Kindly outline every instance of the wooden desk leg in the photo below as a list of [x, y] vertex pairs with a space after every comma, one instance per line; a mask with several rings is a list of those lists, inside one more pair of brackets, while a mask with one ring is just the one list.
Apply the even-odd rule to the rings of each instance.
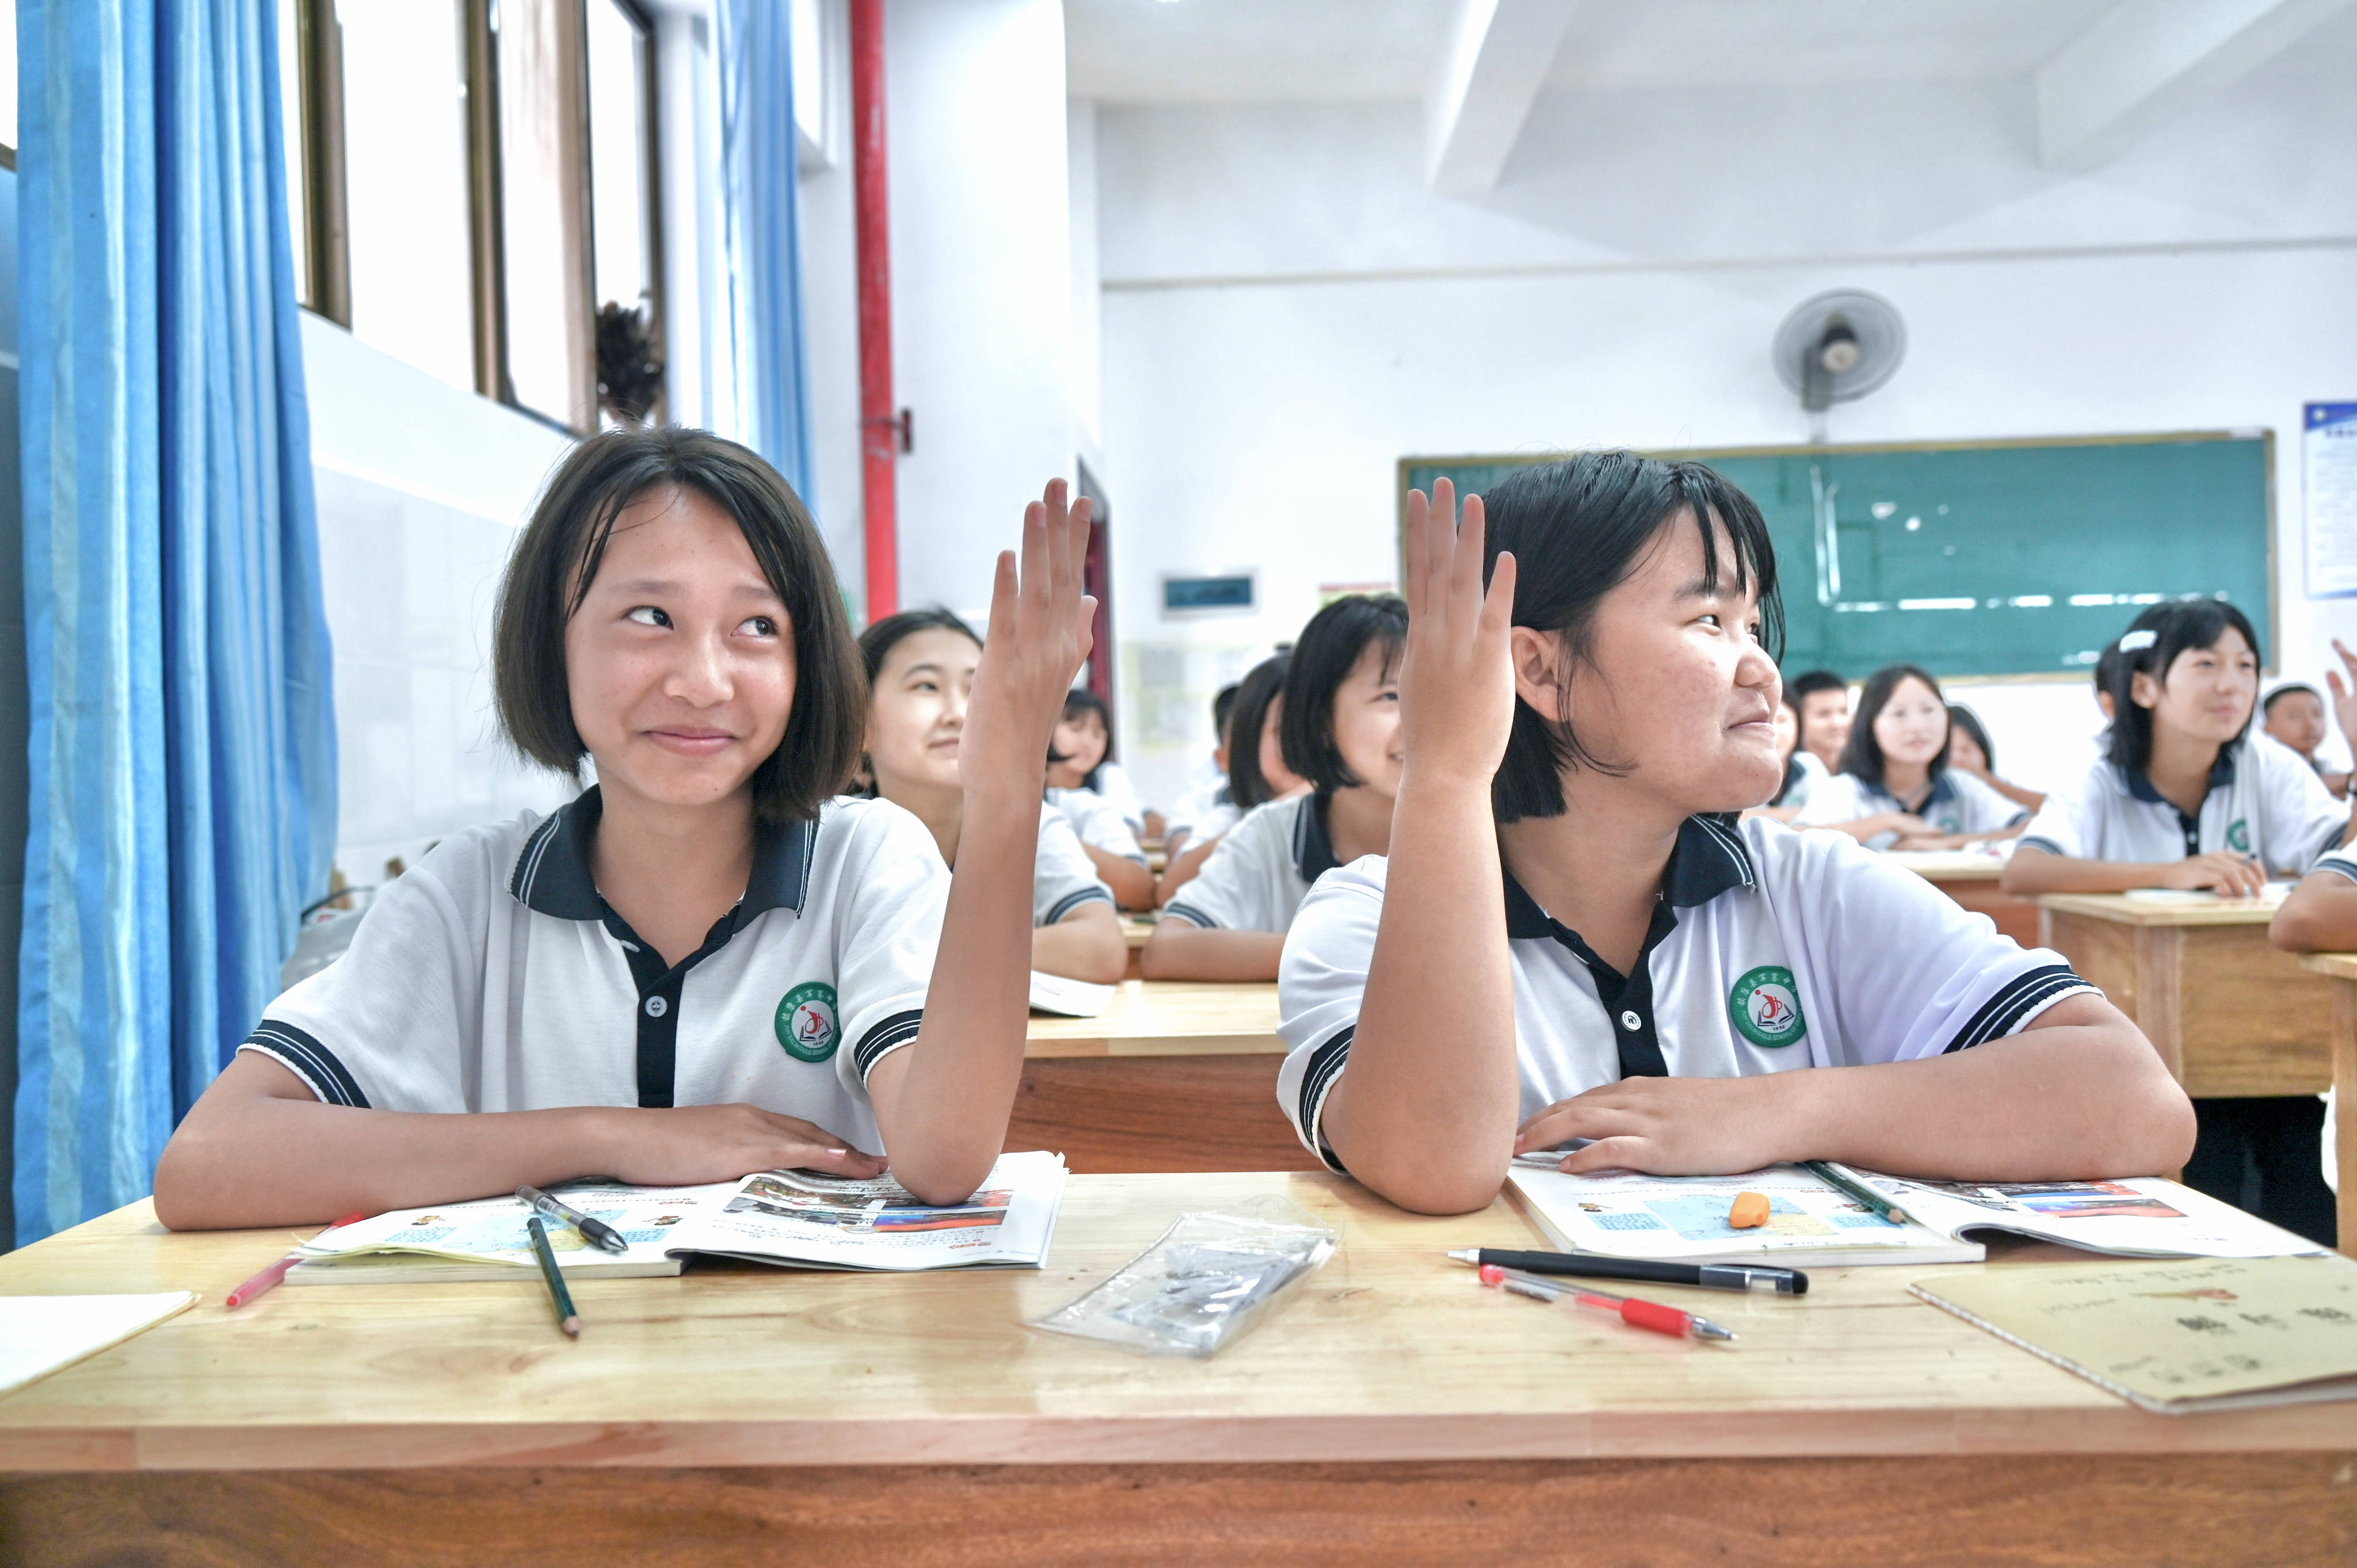
[[2332, 1019], [2334, 1106], [2338, 1177], [2337, 1238], [2340, 1251], [2357, 1259], [2357, 982], [2341, 981], [2335, 983]]

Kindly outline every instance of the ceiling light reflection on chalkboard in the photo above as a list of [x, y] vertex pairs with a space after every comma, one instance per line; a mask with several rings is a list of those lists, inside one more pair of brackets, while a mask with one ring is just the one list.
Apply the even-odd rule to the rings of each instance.
[[1900, 610], [1969, 610], [1978, 607], [1978, 600], [1969, 597], [1936, 597], [1925, 598], [1901, 599], [1899, 603]]
[[2052, 596], [2048, 595], [2015, 596], [2005, 602], [2014, 607], [2035, 608], [2051, 607], [2053, 602]]

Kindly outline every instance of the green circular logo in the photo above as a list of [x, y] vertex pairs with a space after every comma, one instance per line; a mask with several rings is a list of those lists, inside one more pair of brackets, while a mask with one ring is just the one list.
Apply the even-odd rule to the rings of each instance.
[[790, 1055], [802, 1061], [815, 1063], [825, 1061], [835, 1054], [840, 1041], [835, 989], [823, 982], [807, 982], [794, 987], [782, 997], [776, 1010], [774, 1026], [779, 1042]]
[[1788, 968], [1761, 965], [1744, 974], [1729, 993], [1729, 1017], [1739, 1033], [1755, 1045], [1770, 1048], [1784, 1047], [1803, 1037], [1806, 1031], [1793, 975]]
[[2246, 821], [2243, 819], [2236, 819], [2228, 827], [2225, 836], [2226, 844], [2236, 853], [2248, 854], [2250, 847], [2250, 837]]

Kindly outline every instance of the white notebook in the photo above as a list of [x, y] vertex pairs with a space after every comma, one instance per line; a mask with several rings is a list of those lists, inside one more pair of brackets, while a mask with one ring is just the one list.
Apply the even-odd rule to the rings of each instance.
[[178, 1291], [149, 1294], [0, 1297], [0, 1394], [5, 1394], [126, 1340], [190, 1307], [199, 1298], [194, 1292]]
[[[1800, 1166], [1787, 1165], [1732, 1176], [1663, 1177], [1625, 1172], [1581, 1176], [1519, 1162], [1510, 1176], [1509, 1192], [1562, 1250], [1622, 1257], [1684, 1262], [1765, 1262], [1798, 1267], [1982, 1262], [1986, 1249], [1968, 1233], [1996, 1230], [2093, 1251], [2130, 1257], [2266, 1257], [2321, 1251], [2317, 1245], [2180, 1185], [2159, 1178], [1998, 1184], [1921, 1182], [1860, 1171], [1851, 1173], [1905, 1211], [1910, 1222], [1896, 1226]], [[1725, 1223], [1735, 1196], [1755, 1191], [1770, 1199], [1770, 1221], [1760, 1228], [1736, 1230]]]

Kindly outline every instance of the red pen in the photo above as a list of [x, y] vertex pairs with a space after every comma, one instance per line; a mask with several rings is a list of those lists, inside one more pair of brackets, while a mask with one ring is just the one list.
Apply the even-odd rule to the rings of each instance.
[[1564, 1285], [1491, 1264], [1480, 1267], [1480, 1278], [1485, 1285], [1499, 1285], [1512, 1293], [1552, 1303], [1568, 1298], [1573, 1305], [1610, 1313], [1630, 1326], [1672, 1336], [1718, 1341], [1733, 1341], [1738, 1337], [1732, 1331], [1707, 1319], [1668, 1305], [1582, 1287]]
[[[224, 1304], [231, 1309], [243, 1305], [279, 1284], [292, 1267], [302, 1260], [300, 1254], [290, 1253], [242, 1283], [229, 1294]], [[365, 1215], [354, 1211], [326, 1228], [329, 1230], [361, 1221]]]

